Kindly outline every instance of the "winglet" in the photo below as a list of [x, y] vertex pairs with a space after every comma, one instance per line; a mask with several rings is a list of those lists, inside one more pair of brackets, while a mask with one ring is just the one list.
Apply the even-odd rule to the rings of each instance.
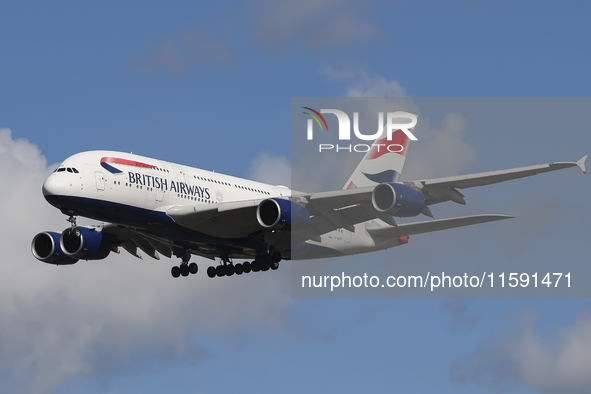
[[587, 155], [586, 155], [580, 159], [580, 160], [576, 162], [577, 166], [582, 170], [585, 175], [586, 173], [585, 162], [587, 158]]

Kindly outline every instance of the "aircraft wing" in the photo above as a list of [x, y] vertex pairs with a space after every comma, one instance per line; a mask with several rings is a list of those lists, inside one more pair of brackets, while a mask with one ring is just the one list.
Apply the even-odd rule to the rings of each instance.
[[[321, 235], [339, 228], [356, 231], [353, 225], [375, 219], [380, 219], [392, 227], [391, 231], [395, 231], [397, 224], [391, 215], [378, 212], [374, 209], [371, 199], [374, 186], [315, 193], [293, 192], [289, 199], [305, 207], [310, 215], [310, 224], [304, 231], [291, 231], [291, 242], [300, 242], [310, 239], [318, 239]], [[262, 229], [256, 217], [257, 208], [263, 199], [203, 205], [199, 204], [169, 207], [163, 212], [176, 223], [197, 232], [226, 239], [248, 237], [253, 239], [259, 238], [262, 243]], [[585, 156], [577, 162], [566, 162], [554, 163], [451, 177], [405, 182], [404, 184], [422, 192], [428, 205], [450, 200], [465, 205], [464, 197], [457, 189], [486, 185], [576, 166], [585, 171]], [[456, 218], [446, 222], [434, 221], [424, 223], [408, 224], [400, 230], [402, 235], [407, 235], [409, 230], [422, 232], [435, 231], [439, 225], [443, 229], [509, 218], [502, 215], [481, 215], [471, 218]], [[287, 233], [279, 243], [290, 244], [290, 234]]]
[[[308, 194], [294, 195], [295, 199], [299, 197], [311, 214], [311, 230], [307, 234], [312, 240], [315, 235], [320, 235], [338, 228], [344, 228], [353, 231], [355, 224], [375, 219], [380, 219], [391, 226], [389, 231], [398, 232], [402, 235], [411, 229], [429, 229], [421, 232], [436, 231], [439, 225], [443, 229], [509, 218], [503, 215], [481, 215], [470, 218], [458, 218], [443, 222], [436, 221], [417, 223], [417, 227], [408, 227], [416, 224], [407, 225], [399, 230], [393, 216], [375, 211], [371, 202], [373, 187], [358, 188]], [[421, 191], [425, 198], [425, 203], [429, 205], [450, 200], [465, 205], [464, 197], [457, 189], [486, 185], [576, 166], [586, 173], [585, 165], [586, 155], [577, 162], [560, 162], [496, 171], [433, 179], [428, 179], [403, 183], [408, 186]], [[431, 217], [430, 212], [427, 208], [426, 214]]]
[[263, 199], [256, 200], [248, 200], [235, 202], [219, 203], [208, 205], [199, 204], [193, 205], [171, 207], [166, 211], [166, 215], [173, 219], [177, 224], [201, 233], [223, 238], [235, 238], [244, 237], [262, 229], [256, 218], [256, 211], [258, 206]]
[[424, 195], [427, 205], [430, 205], [450, 200], [463, 205], [465, 204], [464, 196], [455, 189], [463, 189], [478, 186], [482, 186], [506, 181], [530, 176], [577, 166], [586, 174], [585, 163], [587, 156], [585, 156], [576, 162], [560, 162], [495, 171], [465, 175], [405, 182], [406, 185], [413, 187], [418, 187]]
[[[292, 242], [302, 242], [309, 239], [317, 239], [321, 235], [339, 228], [346, 228], [353, 232], [355, 224], [382, 217], [387, 223], [395, 224], [394, 219], [389, 215], [383, 215], [374, 210], [371, 203], [372, 186], [362, 189], [342, 190], [331, 192], [308, 194], [296, 192], [290, 199], [305, 206], [310, 214], [310, 225], [305, 230], [288, 233], [277, 234], [276, 243], [288, 245]], [[175, 223], [200, 233], [223, 238], [233, 238], [250, 237], [255, 239], [262, 235], [262, 229], [257, 219], [256, 212], [259, 205], [263, 199], [235, 202], [221, 203], [209, 205], [181, 206], [168, 208], [165, 212]]]
[[[292, 242], [302, 242], [308, 239], [316, 239], [321, 235], [339, 228], [344, 228], [354, 231], [354, 225], [369, 220], [379, 218], [390, 224], [396, 225], [391, 215], [381, 214], [373, 209], [371, 202], [373, 187], [362, 188], [310, 194], [295, 192], [289, 199], [306, 207], [310, 215], [310, 225], [302, 232], [293, 231], [282, 235], [283, 240], [275, 240], [280, 243], [290, 244], [290, 235]], [[216, 237], [229, 239], [249, 237], [253, 240], [262, 237], [262, 229], [257, 219], [256, 211], [259, 205], [264, 199], [242, 201], [202, 205], [201, 204], [169, 207], [162, 211], [177, 224], [200, 233]]]

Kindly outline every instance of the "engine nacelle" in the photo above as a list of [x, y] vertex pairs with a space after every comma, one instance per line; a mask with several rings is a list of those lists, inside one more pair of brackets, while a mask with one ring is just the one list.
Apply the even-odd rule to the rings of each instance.
[[62, 265], [70, 265], [76, 263], [78, 259], [67, 256], [60, 247], [60, 234], [56, 232], [43, 232], [36, 235], [32, 240], [31, 249], [34, 257], [41, 261], [49, 264]]
[[109, 254], [111, 250], [111, 244], [104, 238], [102, 233], [95, 230], [83, 227], [76, 227], [64, 230], [61, 235], [60, 246], [66, 256], [78, 259], [91, 260], [97, 260], [106, 258]]
[[265, 200], [260, 203], [257, 209], [257, 219], [260, 225], [265, 228], [269, 228], [285, 230], [295, 230], [303, 228], [309, 224], [309, 213], [307, 209], [289, 200], [278, 198], [271, 198]]
[[411, 217], [419, 215], [425, 206], [424, 196], [419, 192], [409, 187], [402, 184], [392, 183], [382, 183], [375, 187], [372, 193], [372, 202], [373, 206], [378, 212], [385, 213], [400, 217]]

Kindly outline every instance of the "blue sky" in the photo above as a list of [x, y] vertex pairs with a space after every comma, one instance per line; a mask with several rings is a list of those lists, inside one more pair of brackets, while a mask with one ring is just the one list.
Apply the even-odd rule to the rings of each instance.
[[[94, 149], [122, 150], [243, 177], [264, 177], [290, 159], [290, 97], [388, 96], [437, 97], [586, 97], [591, 89], [588, 17], [591, 7], [588, 1], [374, 1], [330, 0], [294, 2], [257, 0], [202, 5], [195, 2], [79, 4], [75, 2], [31, 2], [0, 5], [0, 172], [5, 200], [0, 213], [5, 224], [1, 244], [6, 256], [0, 270], [0, 386], [9, 393], [142, 393], [313, 392], [497, 392], [546, 393], [591, 391], [591, 304], [583, 299], [291, 299], [289, 269], [225, 280], [173, 281], [168, 272], [174, 260], [140, 261], [121, 254], [102, 261], [55, 269], [36, 261], [29, 253], [30, 239], [41, 230], [61, 230], [67, 222], [42, 199], [40, 186], [52, 166], [74, 153]], [[403, 259], [436, 259], [451, 255], [464, 262], [501, 260], [518, 266], [531, 261], [589, 260], [589, 182], [580, 172], [570, 170], [525, 181], [491, 186], [467, 193], [468, 207], [442, 207], [439, 215], [454, 216], [477, 213], [505, 213], [523, 217], [511, 230], [497, 225], [417, 237], [417, 243], [367, 257], [381, 261]], [[473, 154], [470, 160], [453, 160], [444, 155], [436, 157], [451, 175], [580, 158], [589, 152], [591, 141], [587, 130], [562, 130], [556, 135], [548, 132], [500, 130], [498, 138], [468, 127], [456, 136]], [[409, 153], [409, 172], [422, 170]], [[434, 120], [433, 133], [444, 128]]]

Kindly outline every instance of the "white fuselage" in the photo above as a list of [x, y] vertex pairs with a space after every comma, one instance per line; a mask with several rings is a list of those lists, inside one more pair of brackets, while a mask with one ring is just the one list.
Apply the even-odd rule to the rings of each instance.
[[[113, 151], [90, 151], [74, 155], [65, 160], [55, 172], [48, 177], [43, 186], [43, 192], [47, 199], [67, 214], [72, 214], [65, 205], [59, 205], [49, 199], [56, 196], [85, 201], [85, 209], [79, 214], [93, 219], [127, 225], [142, 226], [134, 220], [134, 212], [153, 212], [164, 213], [172, 207], [218, 204], [252, 200], [262, 200], [273, 197], [290, 198], [291, 190], [284, 186], [275, 186], [267, 184], [132, 154]], [[400, 242], [395, 239], [378, 245], [365, 229], [366, 222], [355, 225], [355, 232], [343, 228], [321, 235], [320, 240], [305, 242], [315, 249], [321, 248], [323, 252], [305, 256], [304, 258], [325, 257], [362, 253], [397, 246]], [[111, 207], [123, 207], [126, 213], [123, 218], [114, 208], [103, 208], [107, 205]], [[113, 211], [112, 215], [104, 213]]]

